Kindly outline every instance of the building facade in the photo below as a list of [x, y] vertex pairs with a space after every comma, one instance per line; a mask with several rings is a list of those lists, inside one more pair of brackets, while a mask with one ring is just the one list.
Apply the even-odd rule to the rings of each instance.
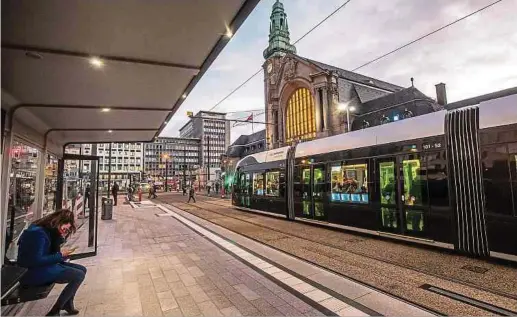
[[158, 137], [154, 142], [144, 143], [144, 172], [146, 179], [151, 179], [157, 181], [164, 181], [166, 177], [170, 184], [174, 187], [181, 188], [182, 184], [189, 185], [192, 180], [194, 182], [198, 179], [196, 174], [201, 164], [201, 140], [193, 138]]
[[446, 98], [444, 84], [437, 85], [438, 99], [444, 101], [441, 105], [425, 95], [412, 85], [407, 88], [339, 68], [296, 55], [296, 48], [290, 44], [287, 16], [281, 1], [276, 1], [271, 14], [269, 44], [264, 53], [265, 62], [263, 65], [266, 108], [266, 121], [274, 125], [267, 125], [266, 134], [269, 148], [274, 148], [318, 138], [324, 137], [386, 123], [443, 109]]
[[216, 181], [220, 172], [220, 156], [225, 153], [227, 148], [230, 144], [230, 126], [228, 121], [226, 121], [226, 114], [216, 112], [200, 111], [187, 122], [180, 130], [180, 137], [185, 138], [195, 138], [201, 140], [201, 157], [199, 174], [203, 185]]

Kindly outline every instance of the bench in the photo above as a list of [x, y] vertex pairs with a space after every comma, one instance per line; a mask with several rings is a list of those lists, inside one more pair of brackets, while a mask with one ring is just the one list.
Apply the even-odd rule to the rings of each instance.
[[11, 305], [46, 298], [54, 286], [54, 283], [40, 286], [21, 286], [20, 281], [27, 271], [26, 268], [15, 266], [4, 266], [1, 270], [1, 289], [2, 293], [1, 298], [1, 306]]

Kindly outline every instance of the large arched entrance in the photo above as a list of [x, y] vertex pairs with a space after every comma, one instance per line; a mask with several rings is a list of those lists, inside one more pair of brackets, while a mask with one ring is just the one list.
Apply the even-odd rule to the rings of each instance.
[[294, 140], [306, 140], [314, 138], [316, 134], [315, 106], [313, 97], [308, 88], [298, 88], [292, 93], [287, 102], [285, 127], [286, 141], [288, 144]]

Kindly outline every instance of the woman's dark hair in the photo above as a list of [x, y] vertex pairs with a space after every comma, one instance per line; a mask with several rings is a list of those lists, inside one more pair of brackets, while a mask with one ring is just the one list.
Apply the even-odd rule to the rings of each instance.
[[61, 209], [57, 211], [47, 215], [33, 222], [33, 224], [44, 228], [51, 229], [57, 229], [62, 225], [69, 224], [71, 225], [70, 229], [70, 233], [76, 233], [75, 218], [74, 213], [68, 209]]

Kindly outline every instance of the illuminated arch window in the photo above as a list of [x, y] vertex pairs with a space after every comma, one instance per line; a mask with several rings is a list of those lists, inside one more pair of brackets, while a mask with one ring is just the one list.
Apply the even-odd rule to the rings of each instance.
[[291, 142], [296, 139], [305, 140], [314, 138], [316, 134], [315, 107], [313, 98], [310, 92], [307, 88], [300, 88], [292, 93], [287, 102], [286, 121], [286, 142]]

